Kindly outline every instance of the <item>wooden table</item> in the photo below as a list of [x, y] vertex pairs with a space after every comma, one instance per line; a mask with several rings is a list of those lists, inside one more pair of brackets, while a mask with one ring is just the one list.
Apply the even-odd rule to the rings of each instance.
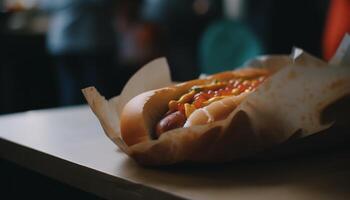
[[281, 160], [257, 162], [239, 162], [217, 166], [196, 166], [182, 165], [174, 167], [160, 168], [142, 168], [118, 150], [114, 144], [105, 136], [97, 120], [87, 106], [80, 106], [76, 107], [44, 110], [0, 116], [0, 157], [15, 162], [22, 166], [86, 191], [108, 199], [237, 199], [241, 200], [256, 199], [350, 199], [350, 150], [340, 151]]

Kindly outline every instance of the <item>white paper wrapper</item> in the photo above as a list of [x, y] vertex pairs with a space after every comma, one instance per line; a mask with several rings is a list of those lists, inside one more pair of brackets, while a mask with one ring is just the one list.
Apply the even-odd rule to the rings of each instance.
[[172, 84], [171, 79], [170, 70], [167, 62], [165, 58], [159, 58], [144, 66], [131, 77], [124, 87], [120, 95], [117, 103], [118, 111], [118, 115], [120, 115], [122, 110], [124, 106], [130, 99], [139, 94], [145, 91], [151, 90], [168, 86]]
[[339, 65], [346, 66], [350, 66], [350, 35], [348, 34], [346, 34], [341, 43], [335, 54], [332, 59], [331, 59], [329, 63], [332, 65]]
[[[186, 161], [205, 162], [225, 162], [244, 157], [285, 142], [292, 138], [301, 138], [317, 133], [330, 127], [335, 121], [322, 122], [324, 110], [333, 103], [345, 96], [350, 94], [350, 68], [347, 64], [344, 51], [339, 51], [330, 64], [312, 56], [300, 49], [295, 48], [290, 56], [264, 56], [248, 61], [245, 67], [253, 67], [272, 68], [277, 71], [253, 93], [246, 98], [226, 119], [205, 125], [176, 129], [164, 134], [157, 140], [151, 140], [131, 146], [127, 146], [120, 137], [119, 118], [123, 106], [133, 97], [142, 92], [171, 85], [169, 70], [165, 58], [158, 59], [146, 65], [131, 78], [123, 90], [120, 96], [107, 101], [92, 87], [82, 90], [90, 106], [100, 121], [108, 137], [125, 152], [141, 164], [150, 165], [163, 165]], [[344, 39], [346, 44], [349, 39]], [[344, 49], [348, 48], [341, 45]]]

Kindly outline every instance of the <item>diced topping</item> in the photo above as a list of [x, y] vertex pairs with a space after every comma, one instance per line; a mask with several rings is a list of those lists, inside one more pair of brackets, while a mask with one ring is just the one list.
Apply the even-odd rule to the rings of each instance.
[[192, 87], [189, 92], [183, 95], [177, 100], [171, 100], [168, 105], [169, 109], [168, 114], [174, 112], [179, 111], [184, 114], [187, 118], [197, 109], [208, 105], [213, 102], [217, 101], [227, 96], [238, 95], [245, 92], [249, 92], [255, 90], [257, 86], [261, 84], [266, 78], [264, 75], [259, 77], [251, 78], [238, 78], [226, 81], [215, 80], [208, 84], [202, 85], [197, 85]]
[[192, 113], [192, 112], [196, 110], [196, 107], [195, 109], [194, 105], [187, 103], [184, 104], [186, 118], [188, 118]]

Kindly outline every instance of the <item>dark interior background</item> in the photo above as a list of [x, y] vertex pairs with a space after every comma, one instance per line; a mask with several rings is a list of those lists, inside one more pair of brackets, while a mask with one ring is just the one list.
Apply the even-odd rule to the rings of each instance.
[[[121, 56], [124, 46], [119, 47], [115, 67], [116, 71], [114, 75], [116, 80], [113, 86], [114, 94], [118, 95], [123, 85], [132, 74], [140, 67], [149, 61], [160, 56], [166, 56], [170, 64], [174, 81], [182, 81], [195, 78], [200, 74], [198, 52], [200, 38], [209, 26], [214, 22], [227, 18], [225, 14], [225, 5], [222, 1], [204, 0], [209, 6], [205, 14], [197, 14], [193, 7], [195, 0], [185, 1], [161, 1], [157, 4], [146, 0], [142, 1], [132, 0], [129, 6], [119, 6], [130, 10], [122, 17], [127, 18], [135, 24], [146, 29], [148, 24], [152, 25], [152, 36], [149, 42], [155, 50], [153, 54], [141, 56], [132, 60]], [[47, 51], [46, 46], [46, 36], [45, 31], [37, 31], [25, 24], [16, 28], [11, 27], [11, 20], [19, 15], [29, 12], [24, 18], [28, 20], [40, 16], [40, 11], [26, 11], [25, 9], [17, 11], [6, 11], [4, 4], [0, 13], [0, 89], [1, 93], [0, 106], [0, 114], [29, 110], [55, 107], [59, 106], [57, 99], [57, 86], [56, 76], [53, 66], [53, 59]], [[300, 47], [317, 56], [322, 58], [322, 39], [329, 0], [299, 0], [289, 1], [267, 0], [260, 1], [246, 0], [238, 21], [245, 24], [258, 39], [262, 45], [262, 54], [289, 54], [294, 46]], [[128, 31], [119, 33], [115, 36], [120, 39], [116, 43], [121, 43], [127, 34], [132, 34]], [[147, 15], [144, 11], [150, 10]], [[122, 16], [123, 12], [118, 11]]]

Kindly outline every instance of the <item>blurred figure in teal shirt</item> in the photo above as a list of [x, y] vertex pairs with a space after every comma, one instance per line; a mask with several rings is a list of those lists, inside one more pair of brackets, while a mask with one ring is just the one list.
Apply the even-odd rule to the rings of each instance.
[[49, 30], [47, 36], [47, 44], [49, 52], [54, 56], [57, 69], [59, 84], [60, 105], [70, 105], [83, 103], [83, 98], [80, 91], [81, 88], [93, 85], [97, 87], [101, 92], [107, 96], [111, 96], [114, 91], [111, 91], [114, 71], [115, 67], [115, 59], [116, 34], [114, 26], [116, 5], [116, 0], [39, 0], [40, 8], [48, 12], [50, 19]]

